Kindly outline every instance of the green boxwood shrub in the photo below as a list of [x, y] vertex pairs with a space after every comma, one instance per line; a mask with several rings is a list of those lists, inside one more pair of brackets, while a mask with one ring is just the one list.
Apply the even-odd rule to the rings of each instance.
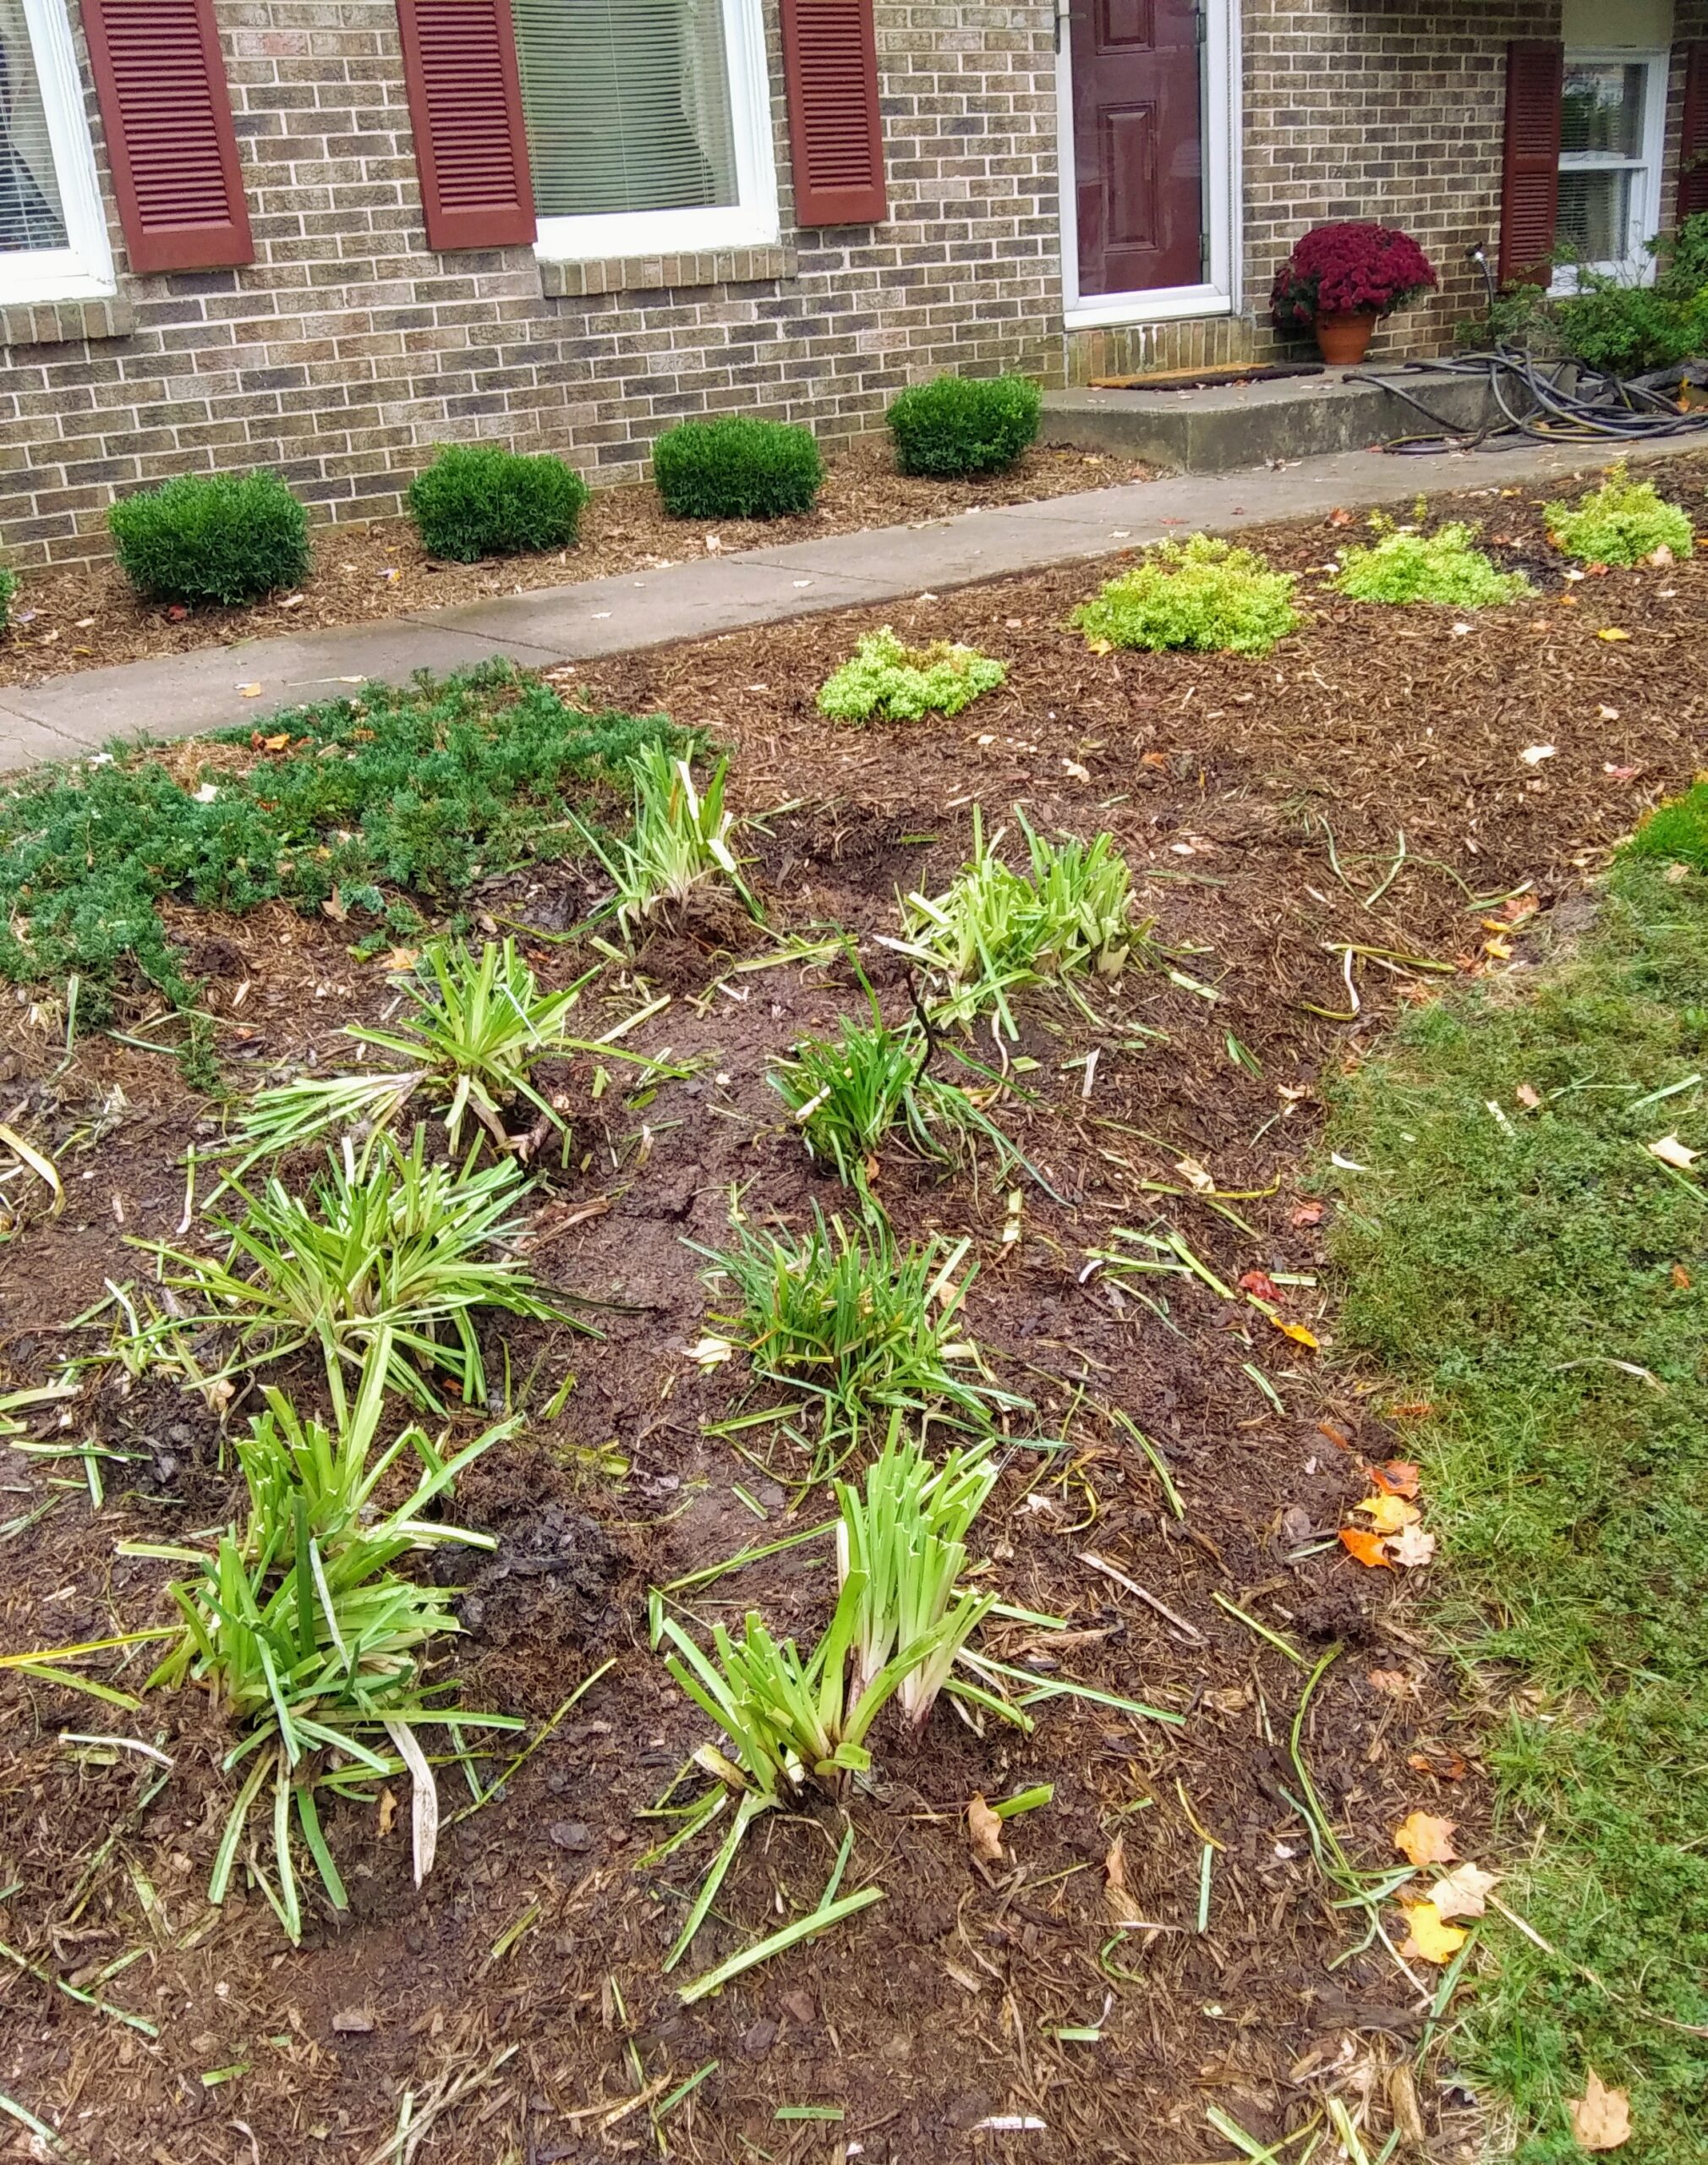
[[141, 595], [186, 605], [243, 605], [299, 582], [309, 567], [306, 511], [281, 478], [268, 470], [237, 474], [185, 475], [123, 498], [110, 507], [107, 518], [119, 567]]
[[818, 710], [832, 719], [861, 723], [877, 715], [892, 720], [913, 720], [933, 711], [951, 716], [1006, 679], [1006, 665], [965, 645], [940, 642], [923, 650], [907, 649], [888, 626], [859, 641], [855, 655], [836, 670], [823, 686], [818, 698]]
[[1158, 651], [1175, 649], [1264, 655], [1303, 621], [1294, 604], [1295, 574], [1271, 572], [1265, 559], [1253, 551], [1199, 534], [1183, 543], [1166, 540], [1150, 549], [1136, 567], [1109, 581], [1095, 598], [1076, 611], [1072, 620], [1094, 644]]
[[1690, 519], [1681, 506], [1660, 499], [1652, 482], [1632, 482], [1623, 460], [1614, 466], [1603, 486], [1570, 506], [1560, 500], [1544, 505], [1544, 516], [1551, 538], [1565, 554], [1585, 562], [1627, 567], [1640, 562], [1664, 545], [1680, 559], [1694, 552], [1694, 538]]
[[11, 605], [17, 589], [17, 576], [7, 568], [0, 566], [0, 631], [4, 631], [9, 626]]
[[805, 426], [745, 417], [684, 421], [663, 433], [654, 445], [654, 481], [666, 511], [674, 516], [696, 519], [760, 519], [804, 514], [811, 509], [824, 480], [824, 463], [815, 437]]
[[407, 504], [424, 547], [435, 557], [458, 562], [560, 549], [573, 544], [588, 493], [585, 482], [561, 458], [548, 454], [524, 456], [495, 446], [446, 446], [409, 486]]
[[1533, 587], [1522, 573], [1503, 573], [1486, 553], [1474, 545], [1479, 529], [1463, 523], [1448, 523], [1431, 534], [1395, 525], [1377, 513], [1369, 522], [1379, 536], [1371, 546], [1349, 545], [1343, 551], [1341, 569], [1332, 583], [1338, 591], [1355, 600], [1390, 605], [1438, 604], [1464, 610], [1498, 606], [1533, 593]]
[[1042, 392], [1029, 378], [1011, 374], [988, 380], [944, 375], [904, 392], [889, 408], [888, 419], [894, 436], [898, 469], [902, 474], [943, 478], [965, 477], [1010, 467], [1037, 436], [1042, 409]]

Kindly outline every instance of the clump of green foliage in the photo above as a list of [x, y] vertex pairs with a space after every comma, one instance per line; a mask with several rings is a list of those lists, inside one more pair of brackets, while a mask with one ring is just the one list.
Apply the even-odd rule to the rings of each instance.
[[[384, 1783], [408, 1775], [414, 1787], [414, 1869], [418, 1886], [432, 1866], [437, 1818], [435, 1779], [416, 1731], [448, 1728], [452, 1762], [472, 1760], [463, 1731], [521, 1728], [520, 1721], [457, 1707], [445, 1681], [430, 1681], [424, 1650], [431, 1639], [458, 1632], [454, 1588], [408, 1576], [393, 1567], [407, 1554], [446, 1544], [492, 1549], [494, 1539], [446, 1522], [441, 1511], [459, 1472], [520, 1425], [515, 1419], [489, 1428], [450, 1454], [413, 1425], [378, 1449], [391, 1340], [377, 1338], [354, 1406], [330, 1427], [304, 1417], [276, 1389], [235, 1449], [249, 1501], [246, 1526], [225, 1531], [213, 1552], [135, 1543], [130, 1551], [194, 1565], [194, 1576], [170, 1587], [183, 1629], [144, 1688], [203, 1687], [242, 1732], [223, 1765], [245, 1770], [216, 1854], [208, 1899], [224, 1901], [259, 1793], [271, 1784], [271, 1879], [252, 1860], [250, 1868], [293, 1944], [302, 1938], [303, 1909], [295, 1845], [299, 1837], [334, 1910], [347, 1910], [348, 1897], [321, 1826], [321, 1798], [375, 1805]], [[413, 1470], [413, 1486], [375, 1497], [383, 1478]]]
[[1399, 527], [1377, 512], [1368, 522], [1379, 537], [1371, 546], [1349, 545], [1342, 551], [1341, 569], [1332, 583], [1338, 591], [1355, 600], [1397, 606], [1432, 603], [1464, 610], [1501, 606], [1535, 591], [1522, 573], [1503, 573], [1475, 542], [1479, 528], [1460, 522], [1448, 523], [1429, 534], [1415, 528]]
[[1708, 781], [1699, 781], [1680, 797], [1658, 806], [1642, 823], [1625, 847], [1629, 855], [1688, 866], [1696, 872], [1708, 874]]
[[[1508, 1902], [1536, 1936], [1487, 1920], [1488, 1949], [1453, 2040], [1460, 2069], [1514, 2110], [1523, 2165], [1565, 2165], [1581, 2157], [1566, 2112], [1589, 2067], [1632, 2096], [1632, 2121], [1647, 2152], [1673, 2165], [1707, 2162], [1708, 2011], [1708, 1653], [1700, 1615], [1708, 1542], [1708, 1198], [1700, 1174], [1657, 1159], [1650, 1146], [1668, 1136], [1708, 1151], [1708, 880], [1672, 879], [1640, 841], [1616, 863], [1596, 929], [1527, 991], [1468, 989], [1408, 1019], [1390, 1050], [1342, 1082], [1327, 1139], [1344, 1199], [1333, 1250], [1344, 1291], [1338, 1341], [1433, 1411], [1409, 1438], [1452, 1572], [1434, 1583], [1437, 1630], [1467, 1674], [1507, 1707], [1483, 1748], [1496, 1776]], [[1687, 819], [1700, 841], [1701, 803]]]
[[807, 427], [747, 417], [684, 421], [661, 434], [654, 446], [654, 478], [666, 511], [673, 516], [697, 519], [762, 519], [802, 515], [811, 510], [824, 480], [824, 463], [816, 439]]
[[[193, 1005], [193, 989], [157, 910], [167, 895], [238, 913], [280, 896], [312, 911], [340, 893], [345, 907], [385, 910], [381, 885], [437, 899], [454, 896], [483, 875], [578, 850], [582, 833], [569, 815], [620, 779], [640, 747], [672, 737], [667, 720], [583, 714], [501, 662], [437, 682], [365, 687], [359, 695], [278, 715], [269, 733], [289, 740], [276, 750], [257, 746], [251, 729], [228, 731], [210, 740], [216, 754], [200, 771], [188, 756], [172, 767], [153, 753], [107, 754], [25, 775], [0, 792], [0, 978], [26, 984], [77, 972], [85, 1017], [107, 1011], [115, 973], [129, 962], [177, 1004]], [[254, 754], [240, 767], [216, 752], [233, 745]]]
[[193, 606], [211, 604], [229, 606], [249, 603], [301, 580], [310, 566], [306, 510], [280, 477], [259, 469], [242, 474], [183, 475], [121, 498], [107, 514], [120, 569], [143, 597]]
[[1495, 304], [1456, 327], [1456, 342], [1463, 347], [1517, 346], [1543, 359], [1568, 356], [1618, 377], [1666, 369], [1708, 353], [1708, 212], [1685, 219], [1674, 233], [1653, 238], [1645, 244], [1656, 266], [1644, 278], [1604, 271], [1559, 256], [1573, 270], [1573, 292], [1554, 295], [1534, 282], [1520, 282], [1501, 290]]
[[12, 603], [16, 593], [18, 583], [16, 574], [6, 567], [0, 567], [0, 632], [6, 630], [9, 625]]
[[654, 741], [639, 747], [630, 762], [634, 814], [630, 836], [602, 841], [589, 829], [583, 830], [588, 845], [614, 883], [609, 907], [627, 932], [662, 907], [680, 908], [697, 887], [720, 875], [729, 881], [756, 918], [759, 906], [742, 880], [731, 843], [740, 825], [725, 803], [728, 756], [721, 757], [703, 788], [695, 781], [689, 759], [674, 756], [667, 746]]
[[1603, 486], [1570, 505], [1558, 500], [1544, 506], [1544, 515], [1552, 540], [1566, 554], [1584, 562], [1630, 567], [1646, 559], [1664, 545], [1676, 557], [1687, 557], [1694, 551], [1694, 538], [1690, 519], [1681, 506], [1661, 499], [1652, 482], [1631, 480], [1624, 461], [1615, 464]]
[[574, 543], [588, 492], [585, 483], [561, 458], [548, 454], [525, 456], [494, 446], [447, 446], [410, 485], [407, 503], [424, 545], [434, 556], [460, 562], [564, 548]]
[[1006, 665], [966, 645], [939, 641], [923, 650], [908, 649], [888, 626], [860, 639], [854, 656], [836, 670], [821, 688], [817, 703], [820, 712], [833, 719], [861, 723], [879, 715], [889, 720], [915, 720], [932, 711], [952, 717], [980, 695], [1006, 681]]
[[905, 474], [958, 479], [1000, 470], [1012, 465], [1037, 437], [1042, 410], [1042, 390], [1030, 378], [1013, 374], [985, 380], [945, 375], [903, 392], [889, 408], [888, 419], [895, 442], [898, 469]]
[[1095, 645], [1155, 651], [1181, 650], [1264, 655], [1304, 621], [1295, 606], [1295, 574], [1270, 571], [1266, 560], [1254, 551], [1200, 534], [1182, 543], [1168, 540], [1147, 550], [1138, 565], [1108, 582], [1097, 596], [1075, 611], [1072, 620]]

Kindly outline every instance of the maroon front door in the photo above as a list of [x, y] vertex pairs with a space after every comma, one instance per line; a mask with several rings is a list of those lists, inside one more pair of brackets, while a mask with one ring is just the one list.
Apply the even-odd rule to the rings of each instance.
[[1070, 19], [1081, 295], [1113, 294], [1200, 283], [1202, 279], [1202, 166], [1198, 13], [1191, 0], [1075, 0]]

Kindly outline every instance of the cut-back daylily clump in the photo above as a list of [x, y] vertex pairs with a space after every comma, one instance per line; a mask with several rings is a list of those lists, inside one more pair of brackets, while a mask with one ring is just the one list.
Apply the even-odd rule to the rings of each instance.
[[1377, 539], [1370, 545], [1350, 545], [1342, 551], [1340, 568], [1332, 582], [1337, 591], [1354, 600], [1393, 606], [1433, 604], [1464, 610], [1501, 606], [1534, 593], [1530, 582], [1521, 573], [1503, 573], [1485, 551], [1475, 546], [1479, 528], [1462, 522], [1448, 523], [1428, 534], [1414, 526], [1399, 526], [1378, 512], [1368, 521]]
[[583, 826], [584, 839], [612, 880], [614, 891], [607, 906], [627, 933], [664, 908], [679, 908], [702, 884], [720, 876], [732, 885], [753, 916], [759, 917], [758, 905], [744, 883], [731, 843], [739, 824], [725, 803], [728, 756], [721, 757], [703, 788], [696, 783], [689, 761], [656, 742], [641, 747], [630, 760], [633, 787], [633, 827], [628, 838], [604, 839]]
[[[304, 1416], [277, 1390], [236, 1449], [249, 1502], [246, 1525], [224, 1532], [212, 1551], [159, 1544], [130, 1544], [125, 1552], [193, 1565], [194, 1575], [170, 1587], [183, 1631], [144, 1688], [200, 1685], [241, 1732], [223, 1764], [244, 1774], [216, 1852], [208, 1895], [217, 1905], [227, 1893], [258, 1798], [271, 1787], [271, 1875], [249, 1850], [247, 1866], [294, 1943], [302, 1936], [302, 1903], [293, 1847], [300, 1839], [335, 1910], [348, 1909], [348, 1894], [320, 1824], [323, 1796], [376, 1804], [382, 1784], [407, 1775], [413, 1788], [414, 1875], [418, 1886], [432, 1866], [438, 1819], [435, 1779], [418, 1733], [424, 1727], [444, 1731], [453, 1761], [469, 1757], [463, 1732], [522, 1728], [521, 1721], [455, 1706], [450, 1683], [428, 1681], [424, 1651], [433, 1638], [458, 1632], [454, 1589], [405, 1577], [394, 1568], [407, 1554], [446, 1544], [492, 1549], [495, 1541], [438, 1516], [460, 1472], [520, 1425], [508, 1420], [451, 1452], [413, 1425], [380, 1447], [385, 1389], [394, 1347], [384, 1329], [376, 1336], [353, 1409], [331, 1428]], [[413, 1485], [388, 1508], [379, 1498], [413, 1472]]]
[[1695, 540], [1690, 518], [1680, 505], [1661, 499], [1652, 481], [1632, 481], [1623, 460], [1612, 468], [1604, 485], [1571, 505], [1558, 500], [1544, 505], [1543, 514], [1550, 538], [1563, 553], [1582, 562], [1624, 567], [1652, 561], [1664, 565], [1693, 554]]
[[835, 720], [860, 723], [878, 717], [896, 721], [917, 720], [932, 711], [952, 717], [983, 693], [1003, 684], [1007, 674], [1005, 664], [964, 644], [938, 642], [924, 649], [909, 649], [888, 626], [860, 639], [854, 656], [835, 671], [819, 690], [818, 711]]
[[1086, 975], [1112, 977], [1149, 951], [1149, 924], [1135, 921], [1130, 869], [1106, 833], [1086, 845], [1072, 839], [1052, 843], [1015, 813], [1027, 847], [1028, 869], [1015, 872], [998, 854], [1001, 830], [986, 843], [981, 814], [975, 810], [972, 857], [945, 893], [934, 898], [912, 892], [902, 901], [903, 936], [883, 940], [924, 971], [934, 1019], [946, 1024], [966, 1024], [994, 1009], [998, 1028], [1010, 1039], [1018, 1034], [1009, 996], [1024, 988], [1047, 984], [1059, 986], [1085, 1006], [1073, 981]]
[[1199, 533], [1183, 542], [1166, 540], [1152, 546], [1133, 568], [1109, 581], [1095, 597], [1075, 611], [1072, 620], [1096, 648], [1152, 650], [1224, 651], [1262, 656], [1304, 622], [1295, 603], [1295, 574], [1272, 571], [1265, 559], [1252, 551]]

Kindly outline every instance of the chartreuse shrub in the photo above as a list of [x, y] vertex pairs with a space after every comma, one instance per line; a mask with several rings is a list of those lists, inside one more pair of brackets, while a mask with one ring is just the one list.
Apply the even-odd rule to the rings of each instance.
[[897, 466], [904, 474], [956, 479], [1001, 469], [1012, 465], [1037, 437], [1042, 409], [1042, 390], [1031, 379], [1013, 374], [984, 380], [946, 375], [904, 392], [889, 408], [888, 418], [895, 441]]
[[1423, 1408], [1406, 1433], [1441, 1548], [1429, 1581], [1436, 1638], [1491, 1718], [1481, 1748], [1495, 1777], [1494, 1832], [1468, 1854], [1508, 1877], [1500, 1895], [1525, 1932], [1491, 1908], [1456, 2003], [1453, 2058], [1482, 2097], [1504, 2102], [1523, 2165], [1581, 2161], [1568, 2116], [1590, 2069], [1631, 2096], [1632, 2154], [1681, 2165], [1708, 2158], [1708, 1648], [1700, 1614], [1708, 1559], [1708, 1200], [1698, 1165], [1667, 1162], [1708, 1145], [1708, 879], [1667, 877], [1702, 847], [1705, 807], [1695, 792], [1688, 814], [1665, 807], [1616, 863], [1591, 931], [1528, 985], [1469, 988], [1410, 1017], [1390, 1047], [1341, 1082], [1323, 1151], [1342, 1201], [1333, 1251], [1344, 1296], [1337, 1341], [1365, 1379], [1385, 1370], [1395, 1397]]
[[1158, 651], [1178, 649], [1264, 655], [1304, 621], [1295, 606], [1295, 574], [1272, 572], [1264, 559], [1254, 551], [1200, 534], [1181, 543], [1168, 540], [1147, 550], [1140, 563], [1108, 583], [1096, 597], [1076, 611], [1072, 620], [1094, 644]]
[[7, 629], [9, 624], [12, 601], [15, 595], [18, 584], [16, 575], [8, 568], [0, 566], [0, 632]]
[[1564, 553], [1581, 561], [1621, 566], [1636, 565], [1663, 546], [1680, 558], [1693, 552], [1694, 538], [1690, 519], [1681, 506], [1661, 500], [1651, 481], [1632, 482], [1624, 461], [1614, 465], [1603, 485], [1572, 505], [1553, 501], [1543, 507], [1550, 537]]
[[963, 644], [939, 642], [924, 650], [907, 649], [888, 626], [859, 640], [855, 655], [835, 671], [821, 688], [818, 701], [819, 711], [833, 719], [859, 722], [879, 715], [890, 720], [914, 720], [933, 711], [953, 716], [983, 693], [999, 686], [1006, 679], [1006, 665]]
[[654, 446], [654, 480], [668, 513], [698, 519], [759, 519], [801, 515], [811, 510], [824, 477], [822, 455], [809, 428], [745, 416], [685, 421], [661, 434]]
[[[346, 911], [386, 912], [384, 888], [444, 902], [480, 878], [527, 862], [572, 854], [583, 845], [570, 814], [610, 801], [642, 746], [673, 740], [665, 719], [589, 715], [567, 708], [554, 692], [497, 662], [441, 682], [365, 688], [360, 694], [269, 718], [276, 748], [255, 749], [248, 765], [181, 756], [172, 766], [147, 751], [36, 770], [0, 789], [0, 977], [25, 984], [77, 973], [81, 1014], [98, 1017], [110, 1000], [115, 973], [129, 963], [178, 1005], [192, 1005], [194, 988], [157, 911], [167, 896], [239, 913], [279, 896], [313, 911], [338, 895]], [[210, 739], [212, 745], [254, 747], [247, 726]]]
[[142, 596], [188, 606], [246, 604], [301, 580], [309, 566], [306, 510], [276, 474], [258, 469], [249, 473], [182, 476], [121, 499], [110, 507], [107, 517], [120, 568]]
[[588, 492], [583, 481], [561, 458], [548, 454], [524, 456], [495, 446], [447, 446], [411, 484], [407, 503], [424, 547], [434, 556], [457, 562], [561, 549], [573, 544]]
[[1343, 550], [1341, 569], [1332, 583], [1338, 591], [1355, 600], [1401, 606], [1427, 602], [1464, 609], [1499, 606], [1535, 591], [1522, 573], [1502, 573], [1486, 554], [1474, 545], [1478, 529], [1463, 523], [1449, 523], [1430, 533], [1397, 526], [1377, 512], [1369, 522], [1379, 538], [1370, 546], [1350, 545]]

